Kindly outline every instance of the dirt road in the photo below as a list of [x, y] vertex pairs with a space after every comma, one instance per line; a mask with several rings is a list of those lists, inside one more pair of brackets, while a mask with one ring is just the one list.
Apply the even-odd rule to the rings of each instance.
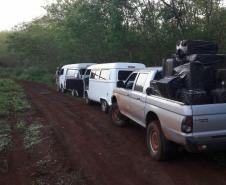
[[90, 106], [85, 105], [82, 100], [58, 93], [54, 89], [41, 84], [26, 82], [20, 82], [34, 106], [44, 115], [47, 121], [55, 127], [60, 138], [60, 144], [64, 146], [65, 153], [71, 162], [71, 165], [78, 165], [84, 172], [92, 185], [145, 185], [147, 184], [158, 185], [221, 185], [226, 184], [226, 167], [222, 167], [214, 160], [215, 156], [202, 154], [191, 154], [184, 152], [177, 156], [177, 158], [168, 162], [156, 162], [151, 159], [147, 153], [145, 143], [145, 130], [136, 125], [132, 125], [125, 128], [118, 128], [112, 125], [110, 120], [109, 115], [104, 114], [100, 111], [100, 107], [96, 105]]

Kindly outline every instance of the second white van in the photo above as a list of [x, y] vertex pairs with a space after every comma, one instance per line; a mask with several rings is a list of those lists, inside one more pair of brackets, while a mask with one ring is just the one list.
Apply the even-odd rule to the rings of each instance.
[[94, 64], [95, 63], [80, 63], [76, 64], [71, 64], [63, 66], [59, 71], [58, 86], [59, 91], [64, 92], [67, 90], [71, 90], [67, 88], [66, 83], [67, 80], [75, 79], [80, 80], [78, 79], [83, 80], [84, 74], [87, 68], [88, 67]]
[[125, 81], [130, 74], [135, 70], [139, 69], [143, 69], [146, 67], [144, 64], [138, 63], [125, 63], [122, 62], [118, 63], [111, 63], [99, 64], [93, 65], [87, 68], [87, 72], [89, 73], [89, 77], [85, 88], [85, 100], [86, 104], [90, 104], [91, 102], [92, 101], [101, 103], [101, 108], [103, 112], [107, 113], [111, 105], [111, 98], [113, 91], [116, 86], [118, 81]]

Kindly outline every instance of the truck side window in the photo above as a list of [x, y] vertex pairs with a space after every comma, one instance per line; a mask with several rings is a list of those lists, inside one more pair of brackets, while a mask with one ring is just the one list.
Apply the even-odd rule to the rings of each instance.
[[132, 89], [133, 87], [133, 85], [137, 75], [137, 73], [134, 73], [130, 75], [125, 84], [125, 89]]
[[136, 82], [134, 89], [136, 91], [143, 92], [144, 86], [147, 79], [148, 74], [146, 73], [143, 73], [139, 74], [139, 75]]

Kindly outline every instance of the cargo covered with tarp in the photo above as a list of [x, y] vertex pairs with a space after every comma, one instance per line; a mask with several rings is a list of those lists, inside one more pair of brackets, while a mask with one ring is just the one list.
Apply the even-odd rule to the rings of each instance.
[[163, 60], [163, 78], [159, 80], [152, 81], [150, 85], [152, 90], [153, 94], [164, 97], [170, 99], [182, 102], [189, 105], [201, 104], [222, 103], [226, 103], [226, 58], [224, 54], [217, 54], [218, 50], [218, 45], [212, 42], [199, 40], [195, 41], [189, 40], [179, 41], [176, 47], [176, 53], [170, 58]]

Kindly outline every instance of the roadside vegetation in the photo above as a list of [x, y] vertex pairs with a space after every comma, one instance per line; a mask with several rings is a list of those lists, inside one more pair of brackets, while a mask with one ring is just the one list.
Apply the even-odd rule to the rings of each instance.
[[99, 63], [117, 61], [124, 61], [141, 62], [151, 66], [161, 65], [162, 58], [166, 57], [175, 51], [175, 44], [178, 40], [185, 39], [203, 39], [217, 42], [223, 53], [226, 51], [226, 34], [225, 29], [226, 9], [223, 0], [214, 0], [210, 1], [196, 0], [183, 1], [179, 0], [170, 0], [146, 1], [140, 0], [132, 1], [124, 0], [126, 1], [114, 0], [110, 1], [94, 0], [58, 0], [53, 3], [45, 7], [47, 13], [43, 17], [36, 19], [29, 23], [25, 23], [17, 26], [10, 32], [4, 32], [0, 33], [0, 76], [8, 76], [21, 79], [31, 80], [53, 84], [53, 77], [56, 67], [64, 64], [84, 62], [95, 62]]
[[13, 80], [1, 79], [0, 80], [0, 116], [5, 116], [10, 114], [14, 114], [17, 112], [19, 112], [30, 109], [31, 107], [25, 96], [24, 92], [21, 87], [16, 84]]
[[[58, 139], [55, 135], [54, 130], [50, 125], [46, 123], [44, 125], [44, 119], [33, 109], [26, 96], [23, 89], [14, 80], [4, 79], [0, 79], [0, 184], [6, 184], [10, 183], [5, 179], [24, 179], [23, 184], [36, 185], [85, 185], [86, 183], [85, 177], [79, 168], [73, 168], [69, 166], [68, 159], [65, 158], [63, 149], [60, 146]], [[19, 181], [14, 183], [20, 183]]]

